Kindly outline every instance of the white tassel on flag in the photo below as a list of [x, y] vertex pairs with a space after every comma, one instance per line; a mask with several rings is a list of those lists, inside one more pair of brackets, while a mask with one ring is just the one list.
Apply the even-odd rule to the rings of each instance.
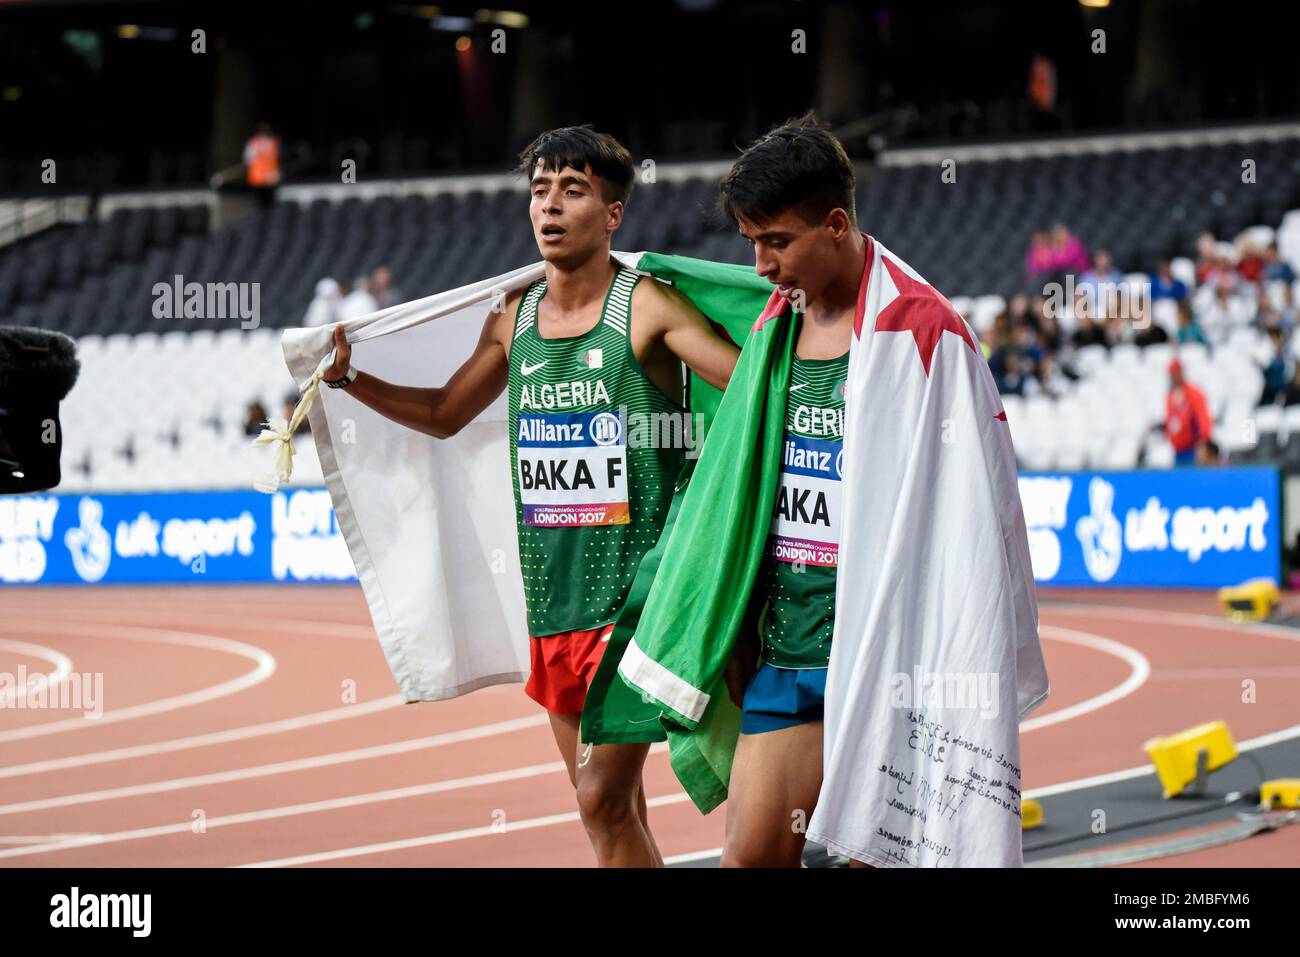
[[251, 442], [254, 447], [280, 443], [276, 450], [273, 471], [266, 477], [255, 481], [253, 486], [256, 490], [272, 494], [289, 481], [292, 471], [294, 450], [292, 438], [314, 401], [325, 370], [332, 366], [335, 354], [331, 351], [309, 380], [288, 422], [281, 416], [274, 416], [262, 424], [267, 427]]

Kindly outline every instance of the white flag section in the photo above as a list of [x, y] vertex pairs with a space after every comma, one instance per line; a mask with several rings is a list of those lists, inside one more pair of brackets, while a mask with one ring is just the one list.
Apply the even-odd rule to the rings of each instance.
[[[287, 437], [306, 413], [339, 525], [349, 548], [387, 662], [406, 702], [452, 698], [492, 684], [526, 681], [530, 667], [517, 543], [504, 394], [456, 436], [438, 440], [389, 420], [342, 391], [318, 385], [319, 377], [333, 362], [332, 326], [285, 329], [281, 342], [288, 367], [303, 394], [291, 422], [274, 421], [258, 441], [276, 445], [276, 476], [258, 487], [268, 491], [289, 479], [292, 451]], [[441, 387], [476, 346], [490, 308], [502, 308], [506, 295], [543, 275], [541, 262], [506, 274], [343, 322], [356, 368], [398, 385]], [[614, 253], [621, 262], [634, 267], [640, 254]]]
[[944, 297], [873, 238], [870, 275], [849, 370], [845, 433], [844, 494], [835, 622], [825, 708], [824, 781], [807, 837], [839, 853], [880, 866], [1022, 866], [1019, 721], [1047, 697], [1049, 688], [1039, 639], [1037, 603], [1010, 436], [993, 379], [973, 333]]

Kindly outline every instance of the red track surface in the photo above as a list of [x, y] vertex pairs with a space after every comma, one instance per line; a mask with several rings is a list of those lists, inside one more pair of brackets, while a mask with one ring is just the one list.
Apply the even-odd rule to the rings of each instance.
[[[357, 586], [161, 588], [6, 588], [0, 592], [0, 672], [48, 672], [63, 654], [73, 674], [104, 673], [103, 717], [89, 720], [78, 710], [0, 708], [0, 866], [223, 866], [272, 862], [343, 866], [587, 866], [594, 862], [544, 716], [517, 686], [499, 686], [447, 702], [401, 705]], [[1300, 632], [1253, 631], [1223, 622], [1209, 594], [1157, 592], [1088, 593], [1059, 590], [1042, 594], [1088, 607], [1043, 607], [1041, 619], [1053, 695], [1030, 719], [1022, 738], [1025, 787], [1032, 790], [1144, 765], [1143, 740], [1208, 720], [1225, 719], [1238, 742], [1299, 726]], [[646, 774], [653, 830], [665, 856], [692, 854], [721, 846], [724, 810], [703, 818], [683, 796], [660, 749], [649, 757]], [[1223, 847], [1161, 860], [1155, 866], [1290, 866], [1300, 859], [1300, 826]], [[1257, 681], [1257, 702], [1242, 704], [1242, 680]], [[1060, 722], [1042, 721], [1076, 705], [1078, 712]], [[1300, 768], [1268, 769], [1273, 776], [1297, 776]], [[75, 843], [74, 835], [97, 835], [96, 843]]]

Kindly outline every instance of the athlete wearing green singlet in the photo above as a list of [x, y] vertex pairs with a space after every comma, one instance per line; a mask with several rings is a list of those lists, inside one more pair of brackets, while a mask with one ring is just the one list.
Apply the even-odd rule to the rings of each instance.
[[845, 385], [849, 360], [847, 354], [833, 359], [817, 360], [794, 358], [788, 402], [782, 480], [775, 507], [773, 527], [759, 582], [769, 602], [762, 624], [761, 662], [783, 668], [823, 668], [828, 665], [834, 616], [839, 510], [839, 452], [842, 447]]
[[538, 335], [537, 309], [546, 292], [545, 277], [530, 286], [517, 307], [509, 358], [508, 383], [511, 462], [529, 635], [536, 637], [600, 627], [614, 621], [626, 598], [640, 558], [657, 542], [683, 459], [681, 443], [646, 442], [670, 416], [682, 424], [685, 408], [648, 378], [634, 354], [629, 334], [631, 293], [642, 277], [631, 269], [617, 269], [596, 325], [582, 336], [547, 339]]
[[756, 598], [761, 609], [759, 666], [745, 690], [742, 706], [741, 732], [752, 735], [823, 719], [826, 679], [834, 627], [840, 508], [841, 458], [848, 359], [847, 353], [832, 359], [793, 359], [788, 397], [781, 474], [767, 548], [757, 581]]

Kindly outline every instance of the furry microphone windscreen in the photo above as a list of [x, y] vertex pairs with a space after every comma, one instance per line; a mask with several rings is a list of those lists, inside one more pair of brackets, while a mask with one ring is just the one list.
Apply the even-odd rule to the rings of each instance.
[[12, 408], [31, 401], [61, 401], [75, 384], [79, 370], [75, 340], [63, 333], [27, 327], [0, 326], [0, 406]]

